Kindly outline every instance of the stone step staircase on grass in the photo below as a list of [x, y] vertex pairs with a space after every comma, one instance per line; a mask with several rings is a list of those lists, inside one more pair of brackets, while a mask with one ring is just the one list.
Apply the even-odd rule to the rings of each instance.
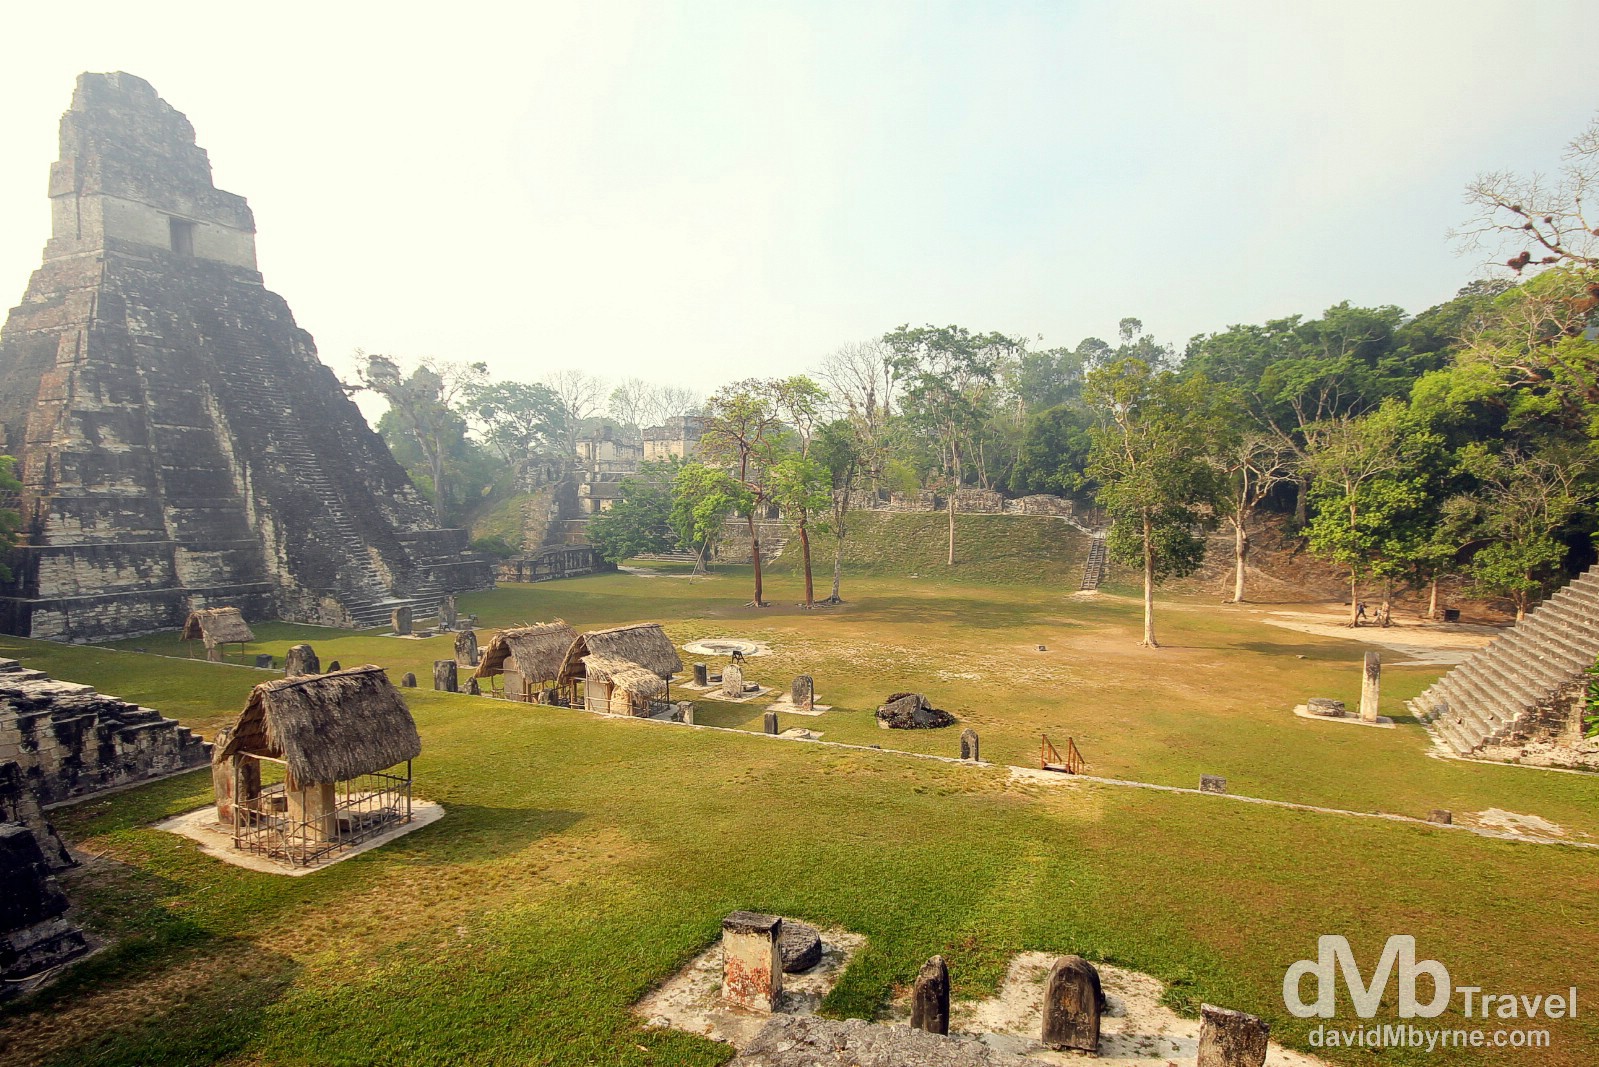
[[1468, 755], [1489, 744], [1510, 743], [1525, 739], [1565, 718], [1588, 683], [1587, 671], [1599, 657], [1599, 568], [1591, 568], [1527, 615], [1509, 631], [1467, 659], [1408, 704], [1410, 708], [1455, 754]]
[[1106, 535], [1104, 531], [1091, 532], [1090, 548], [1084, 566], [1084, 573], [1078, 591], [1096, 591], [1103, 579], [1108, 556], [1107, 552]]

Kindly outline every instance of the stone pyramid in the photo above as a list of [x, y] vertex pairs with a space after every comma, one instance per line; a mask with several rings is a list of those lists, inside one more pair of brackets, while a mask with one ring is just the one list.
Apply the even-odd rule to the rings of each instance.
[[254, 216], [243, 197], [213, 187], [209, 160], [187, 119], [137, 76], [83, 73], [60, 127], [60, 158], [50, 171], [52, 236], [24, 297], [0, 333], [0, 449], [19, 459], [25, 541], [13, 581], [0, 589], [0, 631], [37, 637], [88, 640], [179, 627], [191, 609], [234, 605], [249, 619], [274, 618], [347, 626], [377, 624], [402, 603], [429, 615], [445, 592], [489, 584], [489, 568], [466, 554], [465, 532], [438, 529], [432, 512], [328, 369], [282, 298], [266, 289], [256, 268]]
[[1467, 756], [1488, 745], [1511, 744], [1551, 737], [1574, 736], [1581, 720], [1580, 708], [1590, 679], [1586, 672], [1599, 658], [1599, 566], [1585, 572], [1516, 623], [1511, 630], [1465, 660], [1410, 703], [1411, 709], [1451, 751]]

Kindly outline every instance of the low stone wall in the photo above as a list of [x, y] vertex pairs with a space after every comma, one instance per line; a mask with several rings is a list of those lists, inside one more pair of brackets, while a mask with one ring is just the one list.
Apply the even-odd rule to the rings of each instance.
[[498, 580], [513, 582], [535, 582], [576, 576], [615, 569], [614, 565], [599, 555], [592, 547], [585, 545], [567, 545], [547, 548], [539, 551], [501, 561], [498, 567]]
[[0, 660], [0, 775], [18, 773], [40, 805], [47, 805], [97, 791], [210, 764], [210, 746], [183, 726], [153, 710], [99, 694], [89, 686], [53, 680], [41, 672], [24, 669], [14, 660]]

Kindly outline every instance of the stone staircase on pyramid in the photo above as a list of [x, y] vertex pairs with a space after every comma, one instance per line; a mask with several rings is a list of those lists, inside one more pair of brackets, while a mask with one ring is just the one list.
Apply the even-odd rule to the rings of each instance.
[[1599, 657], [1599, 566], [1588, 570], [1515, 624], [1512, 629], [1461, 663], [1408, 704], [1412, 711], [1453, 752], [1467, 756], [1488, 745], [1516, 743], [1568, 729], [1589, 680], [1586, 673]]
[[1091, 540], [1088, 554], [1085, 560], [1084, 572], [1079, 588], [1079, 592], [1091, 592], [1097, 590], [1104, 576], [1108, 557], [1106, 537], [1106, 530], [1089, 531]]

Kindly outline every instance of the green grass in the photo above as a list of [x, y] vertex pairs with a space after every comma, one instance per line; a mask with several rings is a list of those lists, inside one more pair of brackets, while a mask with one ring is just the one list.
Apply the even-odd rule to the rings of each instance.
[[[418, 691], [409, 695], [424, 741], [417, 792], [445, 804], [447, 817], [388, 846], [298, 880], [227, 867], [148, 823], [207, 802], [209, 776], [199, 772], [55, 812], [56, 825], [81, 849], [103, 857], [67, 879], [87, 921], [115, 943], [48, 992], [0, 1012], [0, 1061], [8, 1063], [408, 1063], [717, 1064], [729, 1053], [711, 1041], [639, 1028], [627, 1005], [714, 939], [722, 913], [748, 907], [852, 928], [870, 939], [825, 1005], [833, 1015], [872, 1015], [934, 951], [949, 957], [959, 997], [992, 990], [1009, 956], [1024, 949], [1078, 953], [1156, 974], [1186, 1010], [1205, 1000], [1266, 1015], [1277, 1038], [1302, 1046], [1309, 1028], [1281, 1008], [1283, 968], [1314, 953], [1317, 933], [1345, 933], [1371, 958], [1389, 933], [1409, 933], [1460, 982], [1527, 994], [1595, 985], [1594, 851], [1492, 841], [1465, 833], [1079, 782], [1048, 786], [1010, 781], [1004, 772]], [[839, 740], [953, 753], [956, 731], [881, 732], [870, 712], [894, 688], [918, 688], [978, 727], [990, 761], [1031, 763], [1039, 730], [1076, 737], [1098, 773], [1190, 786], [1201, 772], [1227, 774], [1233, 792], [1407, 814], [1501, 806], [1597, 834], [1595, 779], [1432, 760], [1414, 723], [1383, 731], [1305, 722], [1287, 714], [1287, 700], [1357, 692], [1361, 645], [1265, 627], [1252, 612], [1180, 601], [1162, 605], [1162, 651], [1136, 649], [1137, 605], [1113, 598], [1073, 602], [1056, 587], [851, 576], [843, 608], [800, 610], [794, 575], [773, 576], [767, 609], [749, 609], [748, 568], [702, 580], [617, 574], [499, 589], [463, 599], [487, 626], [563, 616], [580, 628], [657, 618], [678, 641], [724, 633], [768, 639], [777, 654], [750, 660], [749, 676], [779, 686], [804, 669], [837, 712], [784, 719]], [[207, 730], [233, 717], [260, 672], [156, 655], [0, 639], [0, 654], [156, 707]], [[426, 675], [451, 644], [267, 623], [256, 628], [261, 652], [310, 638], [322, 657]], [[1599, 1041], [1594, 1021], [1554, 1022], [1555, 1046], [1539, 1064], [1589, 1064]], [[761, 707], [701, 702], [698, 721], [758, 731]], [[1382, 1055], [1329, 1053], [1339, 1063], [1481, 1063], [1490, 1059], [1396, 1051]], [[1389, 669], [1385, 711], [1438, 671]], [[123, 645], [183, 656], [175, 639], [154, 636]]]

